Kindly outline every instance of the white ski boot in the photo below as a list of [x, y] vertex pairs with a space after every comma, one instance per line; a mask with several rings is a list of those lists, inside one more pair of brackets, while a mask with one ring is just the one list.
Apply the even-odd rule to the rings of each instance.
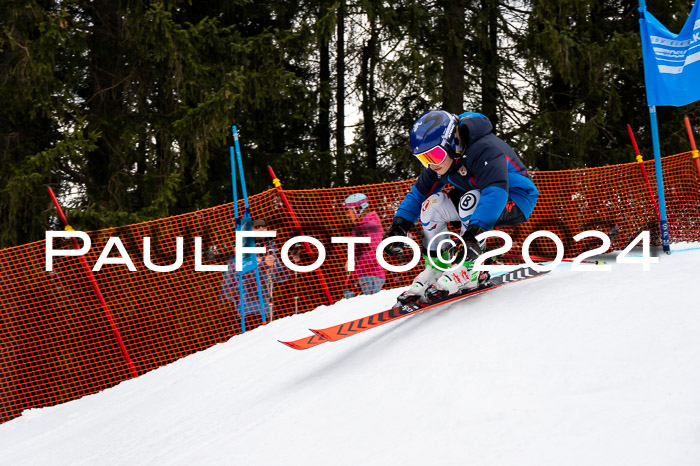
[[404, 291], [397, 299], [397, 305], [407, 304], [416, 301], [423, 296], [427, 289], [436, 282], [437, 279], [442, 275], [442, 271], [434, 268], [428, 264], [425, 269], [414, 279], [408, 290]]
[[436, 281], [436, 282], [425, 291], [425, 297], [424, 301], [428, 303], [436, 302], [458, 293], [475, 289], [480, 285], [480, 272], [473, 270], [473, 261], [468, 261], [463, 264], [454, 270], [443, 273]]

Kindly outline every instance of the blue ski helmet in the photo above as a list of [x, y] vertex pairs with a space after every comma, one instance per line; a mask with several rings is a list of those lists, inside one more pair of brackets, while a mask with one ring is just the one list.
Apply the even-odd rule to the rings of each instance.
[[352, 209], [354, 211], [358, 218], [360, 218], [365, 209], [369, 206], [369, 200], [367, 196], [361, 193], [356, 193], [347, 197], [343, 203], [344, 207]]
[[[410, 132], [410, 143], [412, 152], [426, 167], [428, 163], [440, 163], [444, 158], [444, 154], [448, 155], [452, 158], [456, 158], [457, 147], [455, 137], [458, 125], [458, 120], [456, 116], [448, 112], [441, 110], [431, 110], [421, 115], [414, 123]], [[433, 156], [427, 154], [438, 154], [437, 159]], [[444, 150], [430, 151], [436, 148], [440, 148]], [[439, 157], [440, 152], [443, 154], [442, 158]]]

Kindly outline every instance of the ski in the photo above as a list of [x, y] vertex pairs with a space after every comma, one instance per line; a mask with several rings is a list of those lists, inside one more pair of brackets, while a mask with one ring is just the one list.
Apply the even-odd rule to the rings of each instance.
[[384, 311], [323, 329], [310, 329], [315, 335], [297, 340], [288, 342], [280, 341], [282, 343], [295, 349], [301, 350], [310, 348], [329, 341], [337, 341], [386, 323], [442, 305], [480, 294], [507, 284], [544, 275], [548, 271], [537, 271], [529, 267], [525, 267], [491, 278], [487, 285], [453, 296], [429, 305], [422, 305], [418, 303], [412, 303], [390, 308]]
[[326, 342], [326, 340], [319, 336], [315, 334], [297, 340], [291, 341], [284, 341], [278, 340], [279, 342], [284, 344], [294, 349], [301, 350], [310, 348]]

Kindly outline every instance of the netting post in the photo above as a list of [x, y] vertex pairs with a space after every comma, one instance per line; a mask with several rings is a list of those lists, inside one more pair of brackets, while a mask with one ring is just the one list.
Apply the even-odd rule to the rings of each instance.
[[657, 114], [655, 106], [649, 106], [650, 119], [651, 123], [652, 137], [657, 186], [660, 216], [660, 233], [663, 249], [667, 254], [671, 254], [670, 245], [670, 237], [665, 202], [665, 198], [662, 168], [658, 130]]
[[[117, 342], [121, 352], [126, 362], [132, 377], [136, 377], [139, 375], [125, 345], [115, 320], [107, 304], [91, 269], [84, 256], [78, 256], [85, 271], [88, 277], [90, 284], [94, 291], [104, 311], [114, 336]], [[51, 187], [47, 188], [52, 201], [57, 211], [66, 231], [73, 231], [73, 229], [69, 224]], [[81, 249], [75, 237], [71, 237], [74, 249]]]
[[[268, 165], [268, 171], [279, 194], [282, 201], [290, 215], [298, 235], [303, 237], [304, 235], [301, 225], [292, 208], [281, 185], [280, 181], [276, 176], [271, 166]], [[328, 286], [325, 277], [318, 267], [315, 271], [317, 275], [329, 305], [334, 303]], [[306, 251], [309, 255], [313, 254], [308, 243], [303, 242]]]
[[697, 148], [695, 142], [691, 126], [689, 120], [688, 116], [684, 116], [684, 120], [692, 150], [692, 157], [695, 162], [698, 173], [698, 176], [700, 180], [700, 152]]
[[630, 125], [628, 123], [627, 130], [636, 156], [636, 160], [639, 164], [641, 171], [647, 190], [647, 192], [651, 201], [657, 217], [657, 220], [660, 220], [660, 214], [658, 204], [651, 188], [649, 178], [643, 162], [643, 158], [640, 152], [635, 139], [634, 134]]

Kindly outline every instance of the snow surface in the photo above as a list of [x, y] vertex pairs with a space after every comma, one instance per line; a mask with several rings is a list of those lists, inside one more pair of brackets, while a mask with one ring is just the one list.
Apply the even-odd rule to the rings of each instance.
[[700, 314], [697, 297], [700, 244], [685, 244], [643, 273], [641, 265], [616, 264], [613, 257], [611, 272], [573, 272], [566, 263], [548, 275], [488, 292], [467, 300], [393, 322], [345, 340], [298, 352], [277, 342], [307, 336], [309, 328], [320, 328], [377, 311], [392, 304], [399, 290], [388, 290], [373, 296], [362, 296], [272, 323], [100, 393], [54, 407], [24, 411], [22, 416], [0, 426], [0, 465], [182, 465], [201, 464], [244, 465], [534, 465], [700, 465]]

